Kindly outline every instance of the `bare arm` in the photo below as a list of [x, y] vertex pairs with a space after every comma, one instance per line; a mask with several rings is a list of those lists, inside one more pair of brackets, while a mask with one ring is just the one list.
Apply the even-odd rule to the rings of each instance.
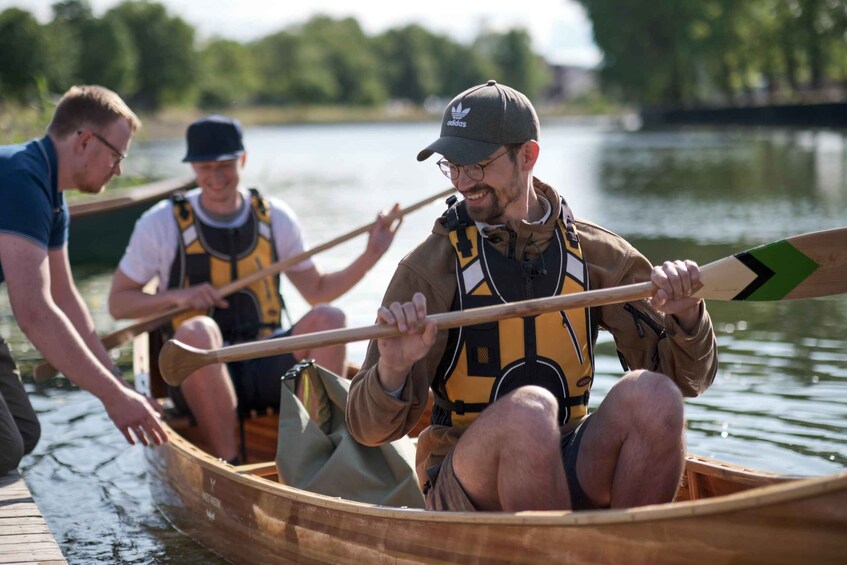
[[314, 266], [303, 271], [285, 273], [305, 299], [311, 304], [328, 303], [343, 295], [359, 282], [384, 254], [390, 246], [400, 222], [392, 224], [387, 218], [388, 214], [396, 213], [400, 208], [396, 203], [389, 213], [380, 213], [377, 218], [376, 223], [370, 234], [368, 244], [364, 252], [355, 259], [344, 269], [330, 273], [324, 273]]
[[214, 306], [221, 308], [227, 308], [228, 304], [214, 287], [208, 283], [182, 289], [165, 290], [156, 294], [147, 294], [142, 290], [146, 283], [140, 283], [133, 280], [119, 268], [115, 271], [109, 296], [109, 312], [116, 319], [129, 319], [140, 318], [156, 312], [162, 312], [171, 308], [187, 306], [197, 310], [204, 311]]
[[65, 314], [88, 348], [105, 368], [112, 368], [114, 364], [96, 332], [95, 326], [87, 308], [74, 283], [68, 258], [66, 246], [59, 249], [48, 251], [48, 259], [50, 278], [50, 287], [52, 298], [59, 310]]
[[[114, 423], [130, 443], [134, 443], [133, 434], [141, 442], [147, 444], [149, 439], [158, 444], [167, 440], [155, 412], [142, 396], [123, 385], [88, 347], [70, 320], [53, 300], [50, 267], [47, 251], [28, 240], [17, 236], [0, 234], [0, 259], [8, 288], [8, 293], [15, 318], [23, 332], [51, 364], [66, 375], [71, 381], [100, 399]], [[57, 281], [57, 288], [72, 287], [72, 281]], [[69, 271], [59, 271], [57, 277], [67, 276]]]

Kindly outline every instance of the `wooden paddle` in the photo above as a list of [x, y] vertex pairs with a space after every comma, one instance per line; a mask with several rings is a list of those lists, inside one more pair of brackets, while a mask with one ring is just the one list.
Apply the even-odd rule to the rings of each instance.
[[[219, 288], [221, 296], [228, 296], [245, 288], [257, 281], [281, 273], [318, 253], [345, 242], [359, 235], [370, 232], [377, 222], [372, 222], [318, 246], [287, 259], [278, 261], [261, 270], [227, 284]], [[159, 328], [176, 316], [193, 309], [189, 306], [177, 306], [162, 312], [150, 315], [135, 321], [130, 325], [102, 337], [101, 342], [108, 351], [129, 341], [139, 334]], [[395, 214], [389, 216], [392, 222], [437, 200], [448, 196], [456, 190], [452, 187], [400, 210]], [[54, 377], [57, 371], [47, 361], [38, 364], [33, 371], [35, 381], [42, 381]]]
[[[692, 295], [699, 298], [719, 300], [766, 301], [790, 300], [833, 295], [847, 292], [847, 227], [791, 237], [727, 257], [701, 267], [701, 288]], [[164, 345], [159, 358], [160, 367], [164, 380], [175, 386], [183, 382], [191, 373], [208, 364], [243, 360], [312, 348], [399, 335], [395, 325], [375, 325], [365, 327], [340, 329], [240, 344], [213, 350], [202, 350], [171, 340]], [[639, 283], [566, 295], [515, 302], [481, 308], [431, 315], [427, 319], [435, 321], [439, 330], [491, 322], [507, 318], [533, 316], [541, 313], [627, 302], [651, 297], [656, 290], [652, 282]]]

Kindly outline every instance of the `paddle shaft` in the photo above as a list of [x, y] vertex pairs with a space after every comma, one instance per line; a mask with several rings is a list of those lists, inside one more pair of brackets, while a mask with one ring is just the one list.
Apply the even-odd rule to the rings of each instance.
[[[709, 263], [700, 269], [700, 286], [692, 296], [698, 298], [724, 300], [791, 300], [833, 295], [847, 292], [847, 227], [799, 235], [759, 247]], [[195, 370], [210, 363], [230, 362], [350, 342], [383, 338], [401, 334], [395, 325], [384, 324], [365, 327], [334, 330], [227, 346], [216, 350], [200, 350], [172, 340], [165, 344], [159, 358], [161, 371], [166, 381], [176, 386]], [[453, 312], [428, 316], [440, 330], [485, 323], [507, 318], [532, 316], [547, 312], [614, 304], [642, 299], [652, 296], [656, 289], [650, 281], [634, 284]]]
[[[376, 226], [377, 222], [373, 222], [287, 259], [278, 261], [261, 270], [231, 282], [219, 288], [220, 294], [225, 297], [237, 292], [256, 282], [283, 272], [316, 254], [331, 248], [370, 231]], [[192, 310], [191, 306], [176, 306], [165, 311], [139, 319], [132, 324], [102, 337], [101, 342], [108, 351], [129, 341], [139, 334], [156, 329], [179, 315]], [[452, 187], [400, 210], [387, 217], [393, 222], [439, 199], [449, 196], [456, 190]], [[34, 370], [35, 381], [42, 381], [55, 376], [56, 370], [47, 362], [41, 362]]]
[[[326, 331], [282, 338], [270, 339], [229, 346], [214, 350], [201, 350], [172, 341], [166, 342], [160, 356], [160, 364], [164, 380], [176, 387], [195, 370], [210, 363], [223, 363], [345, 343], [396, 336], [401, 334], [396, 325], [379, 324], [371, 326]], [[433, 321], [439, 330], [492, 322], [500, 319], [533, 316], [547, 312], [590, 307], [637, 300], [650, 297], [656, 289], [651, 282], [635, 284], [551, 297], [507, 303], [499, 305], [430, 315], [426, 319]]]

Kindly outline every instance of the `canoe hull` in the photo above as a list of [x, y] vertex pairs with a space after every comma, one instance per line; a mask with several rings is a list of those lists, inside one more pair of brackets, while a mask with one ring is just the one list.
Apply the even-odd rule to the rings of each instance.
[[[220, 463], [172, 432], [169, 444], [148, 451], [153, 495], [162, 510], [177, 528], [234, 563], [278, 562], [366, 562], [370, 563], [437, 562], [536, 563], [543, 559], [572, 562], [718, 562], [845, 562], [847, 558], [847, 473], [822, 478], [787, 481], [716, 498], [638, 508], [624, 511], [458, 514], [384, 508], [350, 502], [301, 491]], [[733, 472], [724, 465], [715, 472], [729, 477]], [[701, 471], [712, 464], [699, 462]]]

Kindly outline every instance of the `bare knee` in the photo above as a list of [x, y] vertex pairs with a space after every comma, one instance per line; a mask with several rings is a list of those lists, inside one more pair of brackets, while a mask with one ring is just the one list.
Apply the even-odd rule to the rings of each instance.
[[529, 437], [537, 437], [539, 431], [552, 427], [558, 434], [558, 427], [556, 423], [558, 411], [558, 402], [552, 393], [544, 388], [537, 386], [524, 386], [506, 395], [493, 404], [490, 408], [497, 408], [491, 415], [504, 424], [497, 428], [514, 431], [516, 436], [525, 440]]
[[216, 322], [207, 316], [196, 316], [186, 321], [179, 326], [175, 333], [174, 338], [185, 344], [205, 349], [212, 348], [220, 348], [223, 344], [223, 340], [221, 332]]
[[346, 327], [346, 316], [342, 310], [333, 306], [322, 304], [315, 307], [300, 320], [296, 325], [294, 334], [307, 333], [318, 331], [337, 329]]
[[463, 434], [457, 446], [453, 461], [454, 467], [459, 475], [470, 476], [479, 466], [481, 462], [488, 462], [488, 465], [497, 465], [503, 453], [519, 458], [519, 454], [531, 454], [534, 462], [538, 463], [539, 454], [544, 452], [550, 445], [558, 445], [559, 431], [557, 421], [558, 406], [555, 397], [548, 391], [540, 387], [528, 386], [517, 389], [502, 397], [485, 409]]
[[674, 382], [664, 374], [644, 370], [627, 373], [613, 389], [617, 394], [616, 400], [625, 405], [626, 413], [633, 415], [640, 426], [650, 428], [657, 432], [672, 434], [681, 433], [684, 425], [684, 407], [682, 394]]

